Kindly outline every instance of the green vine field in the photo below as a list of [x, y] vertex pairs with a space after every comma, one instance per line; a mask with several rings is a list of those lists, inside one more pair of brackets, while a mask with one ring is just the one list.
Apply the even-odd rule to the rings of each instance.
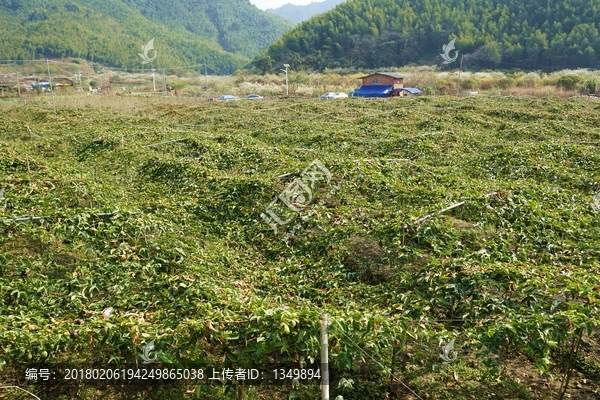
[[[25, 368], [43, 364], [55, 369], [70, 365], [112, 368], [141, 364], [142, 347], [154, 339], [158, 365], [167, 369], [199, 364], [267, 370], [320, 366], [319, 318], [324, 312], [329, 316], [330, 399], [524, 399], [597, 399], [600, 387], [600, 313], [600, 206], [593, 197], [600, 191], [600, 103], [591, 98], [541, 99], [482, 96], [329, 101], [307, 100], [181, 104], [146, 104], [129, 108], [57, 106], [56, 115], [47, 101], [3, 104], [0, 121], [0, 386], [18, 386], [43, 399], [321, 399], [319, 381], [216, 384], [175, 379], [149, 384], [117, 384], [59, 380], [25, 381]], [[316, 159], [331, 172], [331, 180], [315, 187], [310, 204], [276, 233], [260, 215]], [[0, 388], [0, 398], [32, 399], [31, 394], [12, 388]], [[440, 355], [452, 339], [455, 345], [446, 364]], [[114, 311], [105, 319], [101, 314], [110, 306]]]

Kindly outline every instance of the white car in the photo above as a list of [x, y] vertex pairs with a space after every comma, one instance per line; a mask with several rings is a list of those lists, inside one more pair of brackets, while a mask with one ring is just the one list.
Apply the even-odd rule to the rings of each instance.
[[327, 92], [320, 96], [320, 99], [335, 99], [348, 98], [348, 96], [346, 93], [340, 92]]
[[236, 101], [240, 100], [239, 98], [233, 95], [223, 95], [218, 98], [219, 101]]

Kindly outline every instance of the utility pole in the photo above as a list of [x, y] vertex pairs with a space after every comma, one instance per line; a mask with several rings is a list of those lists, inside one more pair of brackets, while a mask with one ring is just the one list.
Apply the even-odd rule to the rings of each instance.
[[19, 77], [19, 73], [17, 71], [16, 76], [17, 80], [18, 96], [20, 97], [21, 94], [20, 89]]
[[153, 86], [153, 93], [156, 93], [155, 76], [155, 69], [152, 69]]
[[52, 83], [51, 78], [49, 67], [49, 63], [48, 59], [46, 59], [47, 67], [47, 69], [49, 84], [52, 97], [52, 100], [54, 113], [56, 116], [56, 109], [54, 95], [54, 91], [52, 87]]
[[457, 85], [457, 97], [459, 97], [460, 83], [460, 75], [462, 70], [462, 66], [463, 56], [465, 55], [461, 55], [459, 70], [458, 80]]
[[167, 95], [166, 80], [165, 75], [165, 71], [163, 68], [163, 91], [165, 96]]
[[208, 82], [207, 72], [207, 68], [206, 64], [204, 64], [205, 74], [205, 84], [206, 90], [207, 102], [209, 99]]
[[81, 75], [81, 71], [78, 71], [78, 75], [79, 87], [79, 91], [83, 91], [82, 84]]
[[283, 64], [285, 68], [285, 70], [281, 69], [281, 71], [285, 72], [286, 76], [286, 97], [290, 96], [289, 95], [288, 86], [288, 70], [289, 64]]

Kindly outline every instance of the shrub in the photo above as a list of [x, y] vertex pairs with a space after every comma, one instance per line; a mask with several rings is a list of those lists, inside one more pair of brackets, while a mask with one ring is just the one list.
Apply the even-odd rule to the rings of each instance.
[[188, 83], [186, 82], [177, 82], [172, 85], [172, 89], [176, 90], [180, 90], [183, 89], [188, 86]]
[[526, 87], [531, 88], [537, 87], [541, 86], [541, 82], [542, 82], [538, 74], [536, 73], [530, 73], [526, 75], [525, 75], [523, 79], [524, 82]]
[[582, 77], [574, 75], [566, 75], [559, 78], [557, 84], [560, 87], [566, 90], [575, 90], [581, 87], [584, 81]]
[[436, 87], [439, 89], [446, 87], [450, 87], [451, 85], [447, 78], [442, 78], [437, 81]]
[[481, 81], [477, 78], [473, 76], [466, 80], [465, 80], [463, 84], [462, 85], [464, 89], [476, 89], [480, 87], [481, 83]]
[[503, 89], [508, 89], [516, 86], [517, 83], [515, 79], [514, 78], [506, 77], [507, 78], [503, 78], [498, 81], [498, 86]]
[[597, 93], [600, 88], [600, 79], [597, 77], [590, 77], [585, 83], [585, 89], [589, 94]]
[[522, 76], [518, 76], [518, 77], [513, 78], [517, 87], [525, 87], [526, 85], [524, 78]]
[[422, 87], [422, 91], [424, 95], [435, 95], [435, 91], [434, 87], [427, 85]]
[[484, 79], [486, 80], [482, 80], [481, 83], [480, 88], [483, 90], [487, 90], [491, 89], [495, 87], [494, 81], [491, 79]]
[[559, 78], [557, 76], [551, 75], [547, 75], [542, 78], [542, 85], [545, 86], [557, 86]]

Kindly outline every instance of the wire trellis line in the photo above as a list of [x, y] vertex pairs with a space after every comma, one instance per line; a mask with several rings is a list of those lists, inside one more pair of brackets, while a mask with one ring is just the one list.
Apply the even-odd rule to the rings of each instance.
[[[24, 217], [14, 218], [2, 220], [2, 222], [6, 223], [17, 222], [22, 222], [47, 219], [52, 218], [54, 218], [51, 216], [28, 216]], [[95, 216], [100, 217], [109, 217], [117, 214], [119, 212], [115, 211], [114, 212], [100, 213], [94, 214]], [[135, 212], [131, 212], [130, 215], [134, 215], [138, 213]]]
[[[359, 350], [384, 370], [387, 368], [378, 360], [356, 343], [346, 334], [341, 326], [337, 320], [335, 321], [338, 325], [343, 336], [352, 343], [352, 345]], [[421, 397], [413, 390], [394, 374], [390, 370], [390, 376], [408, 390], [415, 396], [421, 400], [425, 400]]]
[[0, 386], [0, 389], [17, 389], [22, 391], [30, 395], [39, 400], [41, 400], [41, 399], [32, 393], [18, 386]]

